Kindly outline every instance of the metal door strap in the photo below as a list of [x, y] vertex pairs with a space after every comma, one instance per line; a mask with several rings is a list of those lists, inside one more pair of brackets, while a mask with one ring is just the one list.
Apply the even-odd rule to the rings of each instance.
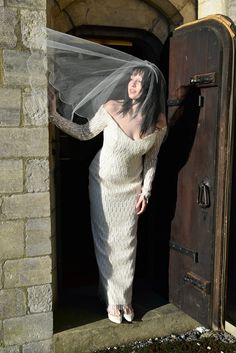
[[192, 272], [187, 272], [185, 276], [184, 277], [184, 282], [188, 283], [192, 285], [198, 289], [202, 290], [203, 291], [207, 294], [209, 294], [210, 293], [211, 283], [208, 281], [202, 278], [196, 274]]
[[170, 241], [169, 243], [170, 249], [174, 250], [181, 253], [181, 254], [191, 257], [194, 261], [196, 264], [198, 261], [198, 252], [185, 248], [182, 246], [181, 246], [173, 241]]

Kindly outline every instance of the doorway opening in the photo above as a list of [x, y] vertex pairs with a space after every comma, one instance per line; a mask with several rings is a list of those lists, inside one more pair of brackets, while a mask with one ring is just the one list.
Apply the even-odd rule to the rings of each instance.
[[[60, 331], [70, 327], [74, 327], [96, 321], [106, 317], [105, 308], [100, 304], [97, 296], [98, 274], [97, 266], [94, 252], [92, 234], [90, 224], [88, 185], [88, 168], [93, 158], [102, 145], [103, 139], [102, 133], [88, 141], [79, 141], [58, 130], [58, 159], [57, 164], [58, 176], [57, 205], [58, 213], [57, 222], [58, 296], [58, 309], [55, 313], [55, 330]], [[152, 193], [147, 211], [139, 218], [138, 233], [138, 242], [133, 297], [133, 302], [137, 317], [142, 315], [146, 312], [168, 302], [168, 275], [169, 253], [170, 216], [170, 205], [166, 203], [166, 190], [161, 189], [165, 178], [165, 146], [163, 145], [159, 155], [156, 176], [153, 183]], [[82, 26], [70, 31], [73, 35], [96, 41], [154, 63], [161, 69], [167, 80], [168, 64], [168, 45], [163, 46], [157, 37], [142, 30], [134, 30], [122, 28], [111, 28], [92, 26]]]

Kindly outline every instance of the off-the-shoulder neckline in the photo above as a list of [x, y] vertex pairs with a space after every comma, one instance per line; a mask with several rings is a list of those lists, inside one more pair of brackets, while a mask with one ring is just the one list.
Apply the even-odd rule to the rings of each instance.
[[102, 105], [102, 107], [105, 112], [111, 119], [121, 131], [127, 138], [134, 142], [137, 142], [142, 141], [156, 134], [161, 131], [166, 130], [167, 127], [166, 126], [160, 129], [156, 129], [154, 132], [147, 135], [141, 138], [135, 139], [134, 139], [128, 135], [126, 133], [121, 127], [111, 114], [105, 109], [104, 105]]

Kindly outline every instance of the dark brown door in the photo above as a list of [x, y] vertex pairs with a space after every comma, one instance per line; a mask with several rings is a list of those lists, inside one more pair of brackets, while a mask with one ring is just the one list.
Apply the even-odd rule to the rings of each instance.
[[230, 188], [231, 178], [232, 119], [231, 103], [234, 41], [234, 30], [229, 19], [222, 16], [214, 16], [177, 28], [170, 40], [169, 81], [168, 114], [171, 125], [170, 137], [173, 154], [169, 156], [169, 163], [173, 164], [172, 172], [176, 182], [175, 208], [171, 226], [169, 276], [169, 293], [171, 301], [204, 325], [216, 328], [221, 327], [224, 304], [224, 287], [225, 253], [227, 245]]

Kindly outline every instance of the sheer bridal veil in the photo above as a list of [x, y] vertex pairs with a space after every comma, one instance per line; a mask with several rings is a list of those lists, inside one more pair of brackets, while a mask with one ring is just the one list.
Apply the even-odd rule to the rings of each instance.
[[123, 52], [83, 39], [49, 29], [47, 29], [47, 52], [49, 76], [49, 83], [58, 93], [60, 99], [64, 107], [64, 116], [69, 119], [73, 119], [74, 114], [90, 119], [94, 115], [101, 105], [111, 99], [119, 100], [123, 100], [127, 91], [128, 82], [133, 71], [137, 68], [147, 68], [149, 82], [145, 98], [140, 107], [141, 112], [145, 110], [145, 105], [150, 98], [156, 100], [159, 106], [161, 112], [165, 113], [165, 81], [163, 75], [156, 65]]

